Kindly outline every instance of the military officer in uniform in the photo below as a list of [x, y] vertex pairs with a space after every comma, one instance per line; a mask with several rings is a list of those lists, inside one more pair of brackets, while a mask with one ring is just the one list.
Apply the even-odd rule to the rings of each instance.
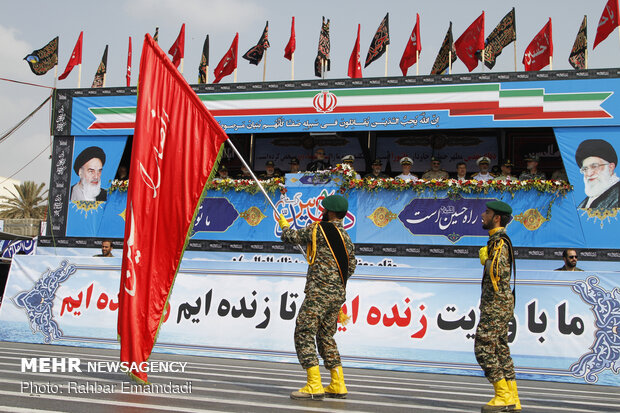
[[371, 166], [372, 168], [372, 172], [364, 176], [365, 179], [369, 178], [371, 179], [384, 178], [388, 178], [388, 175], [387, 175], [381, 171], [382, 167], [382, 163], [380, 159], [376, 159], [372, 164]]
[[544, 172], [538, 170], [539, 157], [536, 155], [529, 155], [524, 158], [526, 162], [526, 170], [522, 172], [519, 176], [519, 180], [545, 180], [546, 176]]
[[512, 175], [512, 167], [514, 166], [511, 161], [508, 159], [503, 162], [500, 164], [501, 174], [495, 178], [498, 180], [508, 181], [517, 180], [516, 176]]
[[[290, 397], [294, 399], [308, 399], [319, 400], [325, 397], [346, 398], [347, 394], [340, 357], [334, 337], [341, 307], [345, 301], [347, 279], [352, 275], [356, 267], [355, 248], [348, 234], [344, 229], [342, 221], [348, 211], [348, 201], [343, 196], [332, 195], [323, 199], [322, 204], [324, 211], [323, 219], [299, 230], [291, 229], [285, 217], [280, 215], [279, 224], [282, 229], [282, 241], [292, 244], [308, 244], [307, 256], [309, 264], [304, 292], [305, 296], [297, 317], [294, 338], [298, 360], [307, 373], [307, 384], [298, 391], [291, 392]], [[317, 348], [326, 368], [330, 371], [331, 381], [327, 388], [322, 386], [317, 353]]]
[[264, 180], [266, 180], [282, 176], [282, 173], [280, 169], [276, 168], [274, 162], [270, 160], [265, 163], [265, 172], [259, 176], [259, 179]]
[[[345, 155], [341, 160], [342, 163], [347, 165], [350, 166], [353, 171], [354, 172], [355, 172], [354, 165], [355, 158], [354, 155]], [[355, 175], [355, 179], [361, 179], [361, 177], [356, 171]]]
[[508, 204], [500, 201], [491, 201], [486, 203], [486, 210], [482, 214], [482, 226], [489, 231], [489, 239], [486, 246], [480, 249], [480, 262], [484, 265], [480, 306], [480, 316], [475, 337], [474, 349], [476, 358], [489, 382], [493, 384], [495, 391], [495, 395], [490, 402], [482, 407], [482, 412], [501, 412], [520, 411], [521, 407], [518, 396], [513, 363], [508, 345], [508, 325], [514, 314], [514, 296], [510, 288], [510, 282], [512, 271], [514, 267], [514, 256], [511, 242], [505, 228], [511, 219], [512, 209]]
[[422, 175], [422, 179], [428, 180], [435, 179], [448, 179], [449, 175], [447, 171], [441, 169], [441, 160], [438, 158], [433, 156], [431, 159], [431, 169], [427, 171]]
[[402, 173], [395, 177], [399, 179], [407, 181], [411, 181], [415, 182], [419, 179], [416, 175], [411, 173], [411, 169], [413, 162], [411, 158], [407, 157], [404, 157], [399, 160], [402, 169]]
[[484, 181], [488, 181], [494, 179], [494, 176], [489, 172], [490, 160], [487, 156], [483, 156], [478, 158], [476, 162], [479, 168], [479, 172], [473, 175], [472, 179]]

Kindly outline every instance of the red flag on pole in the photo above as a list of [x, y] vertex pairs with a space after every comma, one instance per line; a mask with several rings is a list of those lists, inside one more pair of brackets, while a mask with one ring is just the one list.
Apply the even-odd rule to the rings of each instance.
[[128, 50], [127, 68], [126, 75], [126, 84], [128, 88], [130, 85], [131, 75], [132, 55], [132, 44], [131, 37], [129, 37]]
[[72, 53], [68, 63], [64, 71], [57, 79], [61, 80], [65, 79], [70, 73], [74, 67], [82, 63], [82, 48], [83, 32], [80, 32], [78, 39]]
[[484, 42], [485, 37], [484, 34], [485, 14], [483, 10], [481, 15], [477, 18], [455, 42], [455, 47], [458, 58], [465, 64], [470, 72], [477, 67], [478, 63], [477, 52], [483, 50], [485, 45]]
[[420, 27], [419, 15], [420, 14], [416, 13], [416, 23], [414, 27], [412, 32], [402, 56], [399, 65], [404, 76], [408, 75], [407, 74], [408, 68], [417, 63], [418, 54], [421, 50]]
[[348, 76], [352, 78], [362, 78], [362, 75], [360, 59], [360, 24], [358, 24], [358, 28], [356, 41], [349, 60], [348, 69]]
[[237, 67], [237, 61], [238, 39], [239, 37], [237, 32], [236, 35], [228, 51], [227, 52], [218, 64], [214, 71], [215, 78], [213, 83], [218, 83], [224, 77], [234, 72]]
[[177, 38], [171, 47], [168, 52], [172, 57], [172, 63], [178, 68], [179, 65], [182, 58], [184, 58], [185, 29], [185, 24], [183, 23], [179, 34]]
[[150, 356], [160, 325], [164, 320], [164, 311], [178, 268], [204, 187], [214, 170], [221, 148], [227, 136], [192, 89], [148, 33], [145, 37], [141, 58], [134, 144], [132, 150], [130, 180], [127, 201], [125, 234], [119, 296], [118, 331], [121, 345], [120, 360], [128, 363], [130, 376], [142, 381], [147, 381], [147, 373], [136, 368]]
[[598, 25], [597, 31], [594, 42], [593, 49], [601, 42], [606, 39], [613, 30], [620, 25], [618, 16], [620, 13], [618, 0], [608, 0], [600, 19]]
[[549, 64], [553, 55], [552, 26], [551, 17], [548, 22], [534, 38], [528, 46], [525, 51], [522, 62], [523, 62], [526, 71], [536, 71], [540, 70]]
[[290, 38], [285, 48], [284, 55], [285, 59], [291, 60], [296, 48], [295, 26], [295, 18], [293, 15], [292, 20], [291, 29], [291, 33]]

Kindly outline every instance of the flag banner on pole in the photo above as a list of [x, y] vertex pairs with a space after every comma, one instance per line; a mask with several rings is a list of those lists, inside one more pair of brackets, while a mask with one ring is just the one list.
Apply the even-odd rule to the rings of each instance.
[[578, 32], [572, 49], [568, 60], [572, 67], [576, 69], [586, 69], [586, 61], [587, 39], [587, 17], [585, 14]]
[[291, 34], [288, 42], [285, 48], [284, 55], [285, 59], [291, 60], [296, 48], [295, 24], [295, 18], [293, 15], [292, 19], [291, 30]]
[[101, 61], [97, 69], [93, 82], [91, 86], [93, 88], [100, 88], [104, 86], [104, 81], [107, 68], [108, 45], [106, 45]]
[[522, 62], [523, 62], [526, 71], [538, 71], [550, 64], [550, 60], [553, 55], [552, 26], [551, 17], [548, 22], [534, 38], [528, 46], [525, 51]]
[[[192, 89], [148, 33], [144, 41], [139, 72], [137, 110], [130, 173], [131, 184], [128, 188], [124, 245], [122, 260], [118, 315], [118, 331], [121, 345], [120, 360], [136, 366], [148, 360], [155, 342], [171, 290], [204, 187], [215, 169], [221, 148], [227, 136]], [[148, 381], [146, 372], [134, 370], [132, 376], [142, 382]]]
[[[322, 78], [323, 70], [330, 71], [331, 67], [330, 54], [330, 37], [329, 30], [330, 20], [322, 16], [322, 25], [320, 34], [319, 38], [317, 58], [315, 60], [315, 75]], [[323, 62], [327, 62], [324, 68]]]
[[218, 83], [224, 77], [233, 73], [237, 66], [238, 44], [238, 40], [239, 36], [237, 32], [228, 51], [220, 61], [214, 71], [215, 78], [213, 83]]
[[128, 50], [127, 66], [126, 77], [126, 83], [127, 87], [130, 87], [131, 76], [132, 56], [132, 42], [131, 37], [129, 37]]
[[473, 22], [457, 40], [454, 44], [458, 58], [465, 64], [470, 72], [478, 66], [477, 52], [484, 50], [484, 34], [485, 14], [483, 10], [481, 15]]
[[74, 67], [82, 63], [82, 48], [83, 32], [80, 32], [78, 39], [72, 53], [68, 63], [64, 71], [57, 79], [61, 80], [65, 79], [70, 73]]
[[391, 44], [390, 43], [389, 32], [389, 14], [388, 12], [381, 22], [371, 42], [367, 55], [364, 68], [373, 62], [378, 59], [384, 54], [387, 49], [387, 45]]
[[168, 52], [172, 57], [172, 62], [177, 69], [179, 65], [182, 58], [184, 58], [185, 31], [185, 24], [183, 23], [179, 34], [177, 38], [171, 47]]
[[598, 24], [597, 31], [593, 46], [593, 50], [601, 42], [606, 39], [613, 30], [620, 25], [620, 21], [618, 16], [620, 12], [618, 0], [608, 0], [608, 1], [603, 11]]
[[399, 65], [404, 76], [408, 75], [407, 74], [408, 68], [417, 63], [417, 55], [421, 50], [420, 29], [420, 25], [419, 14], [416, 13], [416, 23], [411, 34], [410, 38], [409, 38], [402, 56]]
[[158, 43], [159, 31], [159, 27], [156, 27], [155, 34], [154, 32], [153, 38], [156, 43]]
[[348, 76], [352, 78], [362, 78], [362, 72], [360, 60], [360, 29], [361, 27], [359, 23], [358, 26], [357, 35], [354, 47], [351, 54], [348, 65]]
[[[450, 64], [454, 62], [457, 58], [456, 51], [454, 47], [452, 31], [452, 22], [450, 22], [449, 28], [443, 41], [439, 51], [432, 68], [431, 74], [440, 74], [447, 70]], [[450, 51], [452, 52], [451, 57], [451, 62], [449, 62], [450, 58]]]
[[[513, 8], [499, 23], [486, 39], [484, 51], [484, 63], [490, 70], [495, 66], [497, 57], [501, 54], [504, 48], [511, 43], [516, 40], [516, 28], [515, 9]], [[482, 59], [482, 54], [478, 53], [478, 60]]]
[[57, 65], [58, 61], [58, 36], [57, 36], [42, 48], [38, 49], [27, 55], [24, 59], [29, 65], [32, 72], [36, 75], [43, 75], [55, 66]]
[[201, 58], [198, 71], [198, 83], [201, 84], [207, 83], [207, 72], [209, 64], [209, 35], [207, 34], [204, 42], [203, 47]]
[[260, 38], [256, 45], [249, 49], [242, 57], [247, 60], [248, 60], [250, 64], [258, 65], [258, 63], [262, 60], [263, 56], [265, 50], [271, 46], [268, 40], [268, 20]]

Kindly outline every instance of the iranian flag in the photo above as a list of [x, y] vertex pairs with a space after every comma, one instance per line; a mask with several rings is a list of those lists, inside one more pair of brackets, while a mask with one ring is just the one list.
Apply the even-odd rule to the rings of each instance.
[[[139, 71], [138, 96], [126, 214], [126, 220], [119, 297], [118, 332], [121, 344], [120, 360], [134, 367], [149, 359], [160, 325], [165, 319], [165, 309], [204, 187], [211, 176], [219, 157], [220, 150], [227, 136], [192, 89], [148, 33], [144, 41]], [[147, 382], [147, 373], [130, 368], [131, 376], [142, 382]]]

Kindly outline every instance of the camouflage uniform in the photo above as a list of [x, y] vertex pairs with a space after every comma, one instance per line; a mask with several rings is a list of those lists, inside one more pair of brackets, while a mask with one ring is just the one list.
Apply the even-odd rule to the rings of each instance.
[[545, 180], [546, 176], [544, 172], [542, 172], [532, 173], [528, 170], [522, 172], [519, 176], [519, 180]]
[[422, 176], [422, 179], [428, 180], [435, 179], [446, 179], [450, 178], [448, 172], [442, 169], [437, 171], [430, 170], [426, 171]]
[[[514, 298], [510, 288], [511, 268], [511, 263], [508, 246], [499, 236], [506, 233], [504, 228], [500, 228], [490, 236], [487, 244], [488, 258], [484, 267], [480, 305], [480, 318], [476, 333], [474, 349], [476, 358], [488, 380], [492, 383], [497, 382], [504, 378], [508, 380], [515, 380], [514, 367], [508, 344], [508, 324], [513, 317], [514, 305]], [[498, 276], [496, 292], [491, 279], [491, 271]]]
[[[332, 369], [342, 364], [336, 343], [333, 337], [337, 330], [337, 320], [340, 309], [345, 301], [346, 293], [339, 272], [337, 264], [320, 229], [317, 229], [316, 240], [316, 257], [312, 265], [308, 269], [305, 290], [305, 297], [297, 317], [294, 338], [296, 350], [300, 364], [305, 369], [318, 365], [317, 347], [327, 369]], [[284, 228], [281, 238], [284, 242], [303, 245], [311, 242], [313, 228], [319, 223], [314, 223], [309, 226], [299, 230]], [[348, 272], [349, 276], [354, 272], [356, 265], [354, 246], [348, 234], [343, 227], [342, 220], [333, 220], [332, 223], [336, 226], [343, 236], [348, 254]]]

